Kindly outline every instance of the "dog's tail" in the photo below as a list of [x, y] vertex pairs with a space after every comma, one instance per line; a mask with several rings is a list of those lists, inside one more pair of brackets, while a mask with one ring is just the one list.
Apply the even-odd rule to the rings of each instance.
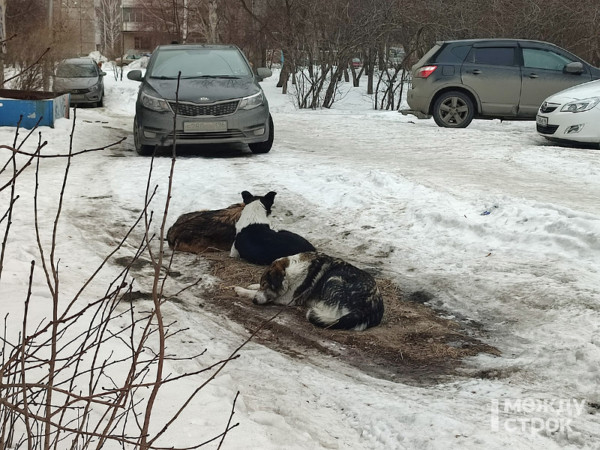
[[349, 311], [345, 308], [332, 307], [322, 303], [318, 303], [308, 310], [307, 315], [307, 319], [313, 324], [323, 328], [338, 329], [362, 331], [370, 327], [378, 325], [382, 320], [384, 309], [383, 302], [380, 298], [371, 304], [367, 304], [362, 308]]

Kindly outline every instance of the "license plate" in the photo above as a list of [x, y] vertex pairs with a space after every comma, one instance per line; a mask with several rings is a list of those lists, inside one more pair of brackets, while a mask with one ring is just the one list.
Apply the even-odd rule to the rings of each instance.
[[537, 115], [536, 118], [536, 123], [541, 126], [545, 128], [548, 124], [548, 118], [546, 117]]
[[212, 122], [183, 122], [183, 132], [220, 132], [227, 131], [227, 121], [214, 121]]

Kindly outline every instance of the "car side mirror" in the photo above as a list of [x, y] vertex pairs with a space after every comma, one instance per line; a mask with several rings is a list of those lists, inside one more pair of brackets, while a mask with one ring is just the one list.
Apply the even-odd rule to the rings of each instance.
[[576, 74], [580, 74], [584, 72], [583, 64], [580, 62], [571, 62], [564, 67], [564, 71], [567, 73]]
[[262, 78], [267, 78], [273, 75], [271, 70], [267, 68], [261, 67], [262, 68], [257, 68], [256, 72], [259, 78], [264, 79]]
[[102, 71], [98, 74], [102, 77], [105, 76], [108, 74], [106, 72]]
[[141, 82], [142, 80], [142, 74], [141, 70], [133, 70], [129, 72], [128, 71], [127, 77], [128, 79]]

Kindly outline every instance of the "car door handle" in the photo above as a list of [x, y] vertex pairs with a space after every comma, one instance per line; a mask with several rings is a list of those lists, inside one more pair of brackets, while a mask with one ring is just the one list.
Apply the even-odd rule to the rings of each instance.
[[475, 75], [478, 75], [482, 73], [483, 72], [479, 69], [474, 69], [471, 73]]
[[533, 78], [531, 79], [537, 78], [540, 76], [534, 73], [530, 73], [529, 76], [529, 78]]

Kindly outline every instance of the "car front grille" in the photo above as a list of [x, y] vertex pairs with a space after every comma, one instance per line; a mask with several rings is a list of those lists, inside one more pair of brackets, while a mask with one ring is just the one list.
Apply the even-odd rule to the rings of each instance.
[[232, 114], [236, 111], [239, 101], [230, 101], [210, 104], [208, 105], [203, 105], [191, 103], [183, 103], [169, 102], [172, 109], [177, 112], [178, 115], [187, 116], [222, 116]]
[[74, 89], [70, 91], [70, 93], [75, 94], [85, 94], [91, 91], [87, 88], [85, 89]]
[[176, 138], [178, 141], [193, 140], [225, 139], [240, 139], [246, 137], [241, 131], [237, 130], [229, 130], [225, 132], [201, 132], [197, 133], [183, 132], [176, 132]]
[[537, 126], [537, 130], [539, 133], [546, 134], [550, 135], [555, 133], [558, 128], [558, 126], [556, 125], [540, 126], [538, 123]]

